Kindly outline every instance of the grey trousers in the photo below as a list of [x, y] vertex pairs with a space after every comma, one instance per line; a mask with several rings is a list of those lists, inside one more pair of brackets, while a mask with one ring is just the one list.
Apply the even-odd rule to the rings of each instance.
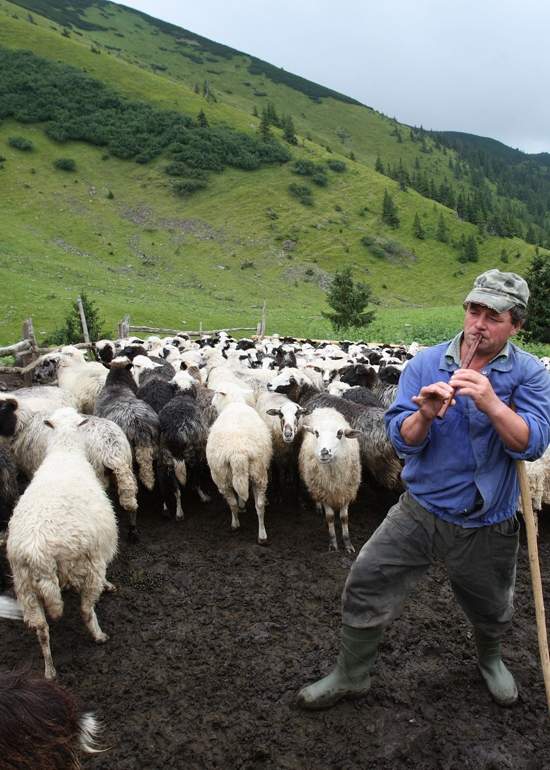
[[441, 560], [445, 563], [455, 596], [473, 625], [486, 635], [494, 639], [501, 639], [509, 627], [513, 612], [513, 599], [519, 538], [519, 524], [515, 516], [495, 525], [476, 528], [465, 528], [443, 521], [422, 507], [409, 493], [405, 492], [361, 550], [350, 571], [343, 591], [342, 604], [343, 624], [358, 628], [385, 627], [400, 614], [406, 597], [434, 561]]

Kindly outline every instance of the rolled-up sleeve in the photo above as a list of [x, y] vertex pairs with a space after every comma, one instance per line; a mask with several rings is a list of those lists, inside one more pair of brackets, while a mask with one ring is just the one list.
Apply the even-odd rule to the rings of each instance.
[[419, 354], [407, 364], [401, 376], [399, 382], [397, 397], [385, 415], [385, 422], [387, 434], [399, 458], [403, 459], [407, 456], [421, 453], [430, 441], [430, 430], [422, 443], [417, 445], [410, 445], [405, 442], [401, 434], [401, 426], [406, 418], [417, 411], [417, 407], [411, 400], [412, 396], [417, 395], [421, 387], [422, 354]]
[[550, 443], [550, 375], [539, 362], [533, 360], [530, 364], [525, 381], [516, 387], [512, 397], [515, 410], [527, 423], [529, 430], [529, 438], [528, 445], [524, 451], [516, 452], [505, 447], [506, 453], [514, 459], [532, 461], [542, 456]]

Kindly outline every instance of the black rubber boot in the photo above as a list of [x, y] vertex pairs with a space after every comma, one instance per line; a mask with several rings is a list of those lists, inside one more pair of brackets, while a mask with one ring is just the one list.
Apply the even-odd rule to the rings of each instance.
[[341, 634], [341, 645], [336, 665], [332, 672], [323, 678], [301, 689], [297, 697], [297, 704], [301, 707], [307, 709], [317, 709], [328, 708], [346, 696], [355, 696], [364, 694], [370, 689], [370, 677], [369, 673], [376, 658], [378, 647], [383, 635], [383, 628], [354, 628], [343, 624]]
[[490, 693], [494, 700], [501, 706], [509, 706], [514, 704], [518, 697], [518, 690], [513, 676], [503, 662], [501, 656], [501, 641], [489, 638], [476, 628], [475, 635], [479, 669]]

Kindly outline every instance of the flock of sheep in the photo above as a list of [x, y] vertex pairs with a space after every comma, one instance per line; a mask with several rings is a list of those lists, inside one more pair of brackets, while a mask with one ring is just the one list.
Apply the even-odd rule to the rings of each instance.
[[[138, 539], [137, 502], [138, 483], [157, 491], [166, 514], [183, 520], [181, 488], [188, 484], [206, 503], [209, 476], [230, 508], [232, 530], [240, 528], [239, 516], [252, 494], [258, 521], [258, 543], [268, 544], [265, 514], [266, 496], [291, 491], [296, 497], [304, 487], [326, 517], [330, 550], [338, 550], [335, 520], [338, 515], [345, 551], [352, 553], [347, 511], [356, 496], [365, 470], [388, 490], [399, 491], [401, 465], [386, 435], [383, 414], [395, 396], [399, 375], [419, 346], [392, 348], [348, 342], [333, 344], [274, 337], [257, 340], [235, 340], [222, 333], [192, 341], [183, 333], [170, 337], [96, 342], [98, 361], [88, 362], [78, 348], [68, 346], [42, 357], [34, 367], [34, 386], [0, 394], [0, 515], [9, 523], [6, 546], [14, 587], [26, 624], [36, 631], [44, 659], [46, 679], [56, 675], [51, 653], [47, 617], [57, 619], [63, 612], [62, 588], [70, 585], [80, 594], [82, 619], [96, 643], [107, 641], [95, 613], [95, 605], [103, 590], [114, 590], [105, 573], [118, 548], [118, 529], [114, 510], [107, 491], [112, 482], [119, 503], [129, 516], [128, 539]], [[530, 469], [535, 509], [550, 501], [550, 458], [548, 454]], [[20, 496], [21, 473], [29, 483]]]

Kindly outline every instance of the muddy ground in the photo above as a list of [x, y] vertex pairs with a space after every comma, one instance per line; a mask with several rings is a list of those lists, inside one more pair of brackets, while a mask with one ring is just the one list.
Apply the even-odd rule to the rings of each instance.
[[[269, 506], [266, 523], [271, 545], [265, 549], [255, 544], [256, 518], [252, 509], [243, 515], [241, 532], [231, 535], [229, 514], [219, 497], [206, 506], [188, 494], [184, 523], [164, 520], [153, 495], [143, 496], [140, 507], [141, 543], [129, 546], [125, 541], [126, 519], [121, 515], [121, 549], [109, 573], [119, 590], [116, 595], [104, 595], [98, 606], [99, 623], [112, 638], [100, 647], [89, 640], [79, 617], [77, 596], [67, 594], [64, 617], [51, 627], [52, 651], [60, 682], [74, 690], [106, 723], [104, 741], [112, 750], [86, 761], [84, 767], [96, 770], [160, 770], [178, 768], [193, 770], [399, 770], [406, 768], [449, 770], [548, 770], [550, 766], [550, 730], [539, 663], [526, 545], [523, 538], [519, 563], [515, 621], [504, 651], [520, 687], [520, 701], [513, 709], [501, 709], [492, 702], [477, 672], [470, 627], [454, 600], [441, 565], [434, 568], [411, 597], [403, 616], [389, 629], [382, 647], [370, 693], [357, 701], [340, 704], [327, 712], [303, 713], [292, 704], [298, 687], [329, 671], [337, 653], [340, 593], [351, 562], [347, 555], [329, 553], [325, 525], [311, 506], [303, 509], [291, 502]], [[28, 662], [37, 673], [43, 669], [38, 640], [19, 623], [1, 620], [3, 670]], [[351, 509], [351, 537], [358, 548], [372, 533], [395, 498], [370, 485]], [[540, 552], [547, 608], [550, 613], [550, 513], [541, 526]]]

